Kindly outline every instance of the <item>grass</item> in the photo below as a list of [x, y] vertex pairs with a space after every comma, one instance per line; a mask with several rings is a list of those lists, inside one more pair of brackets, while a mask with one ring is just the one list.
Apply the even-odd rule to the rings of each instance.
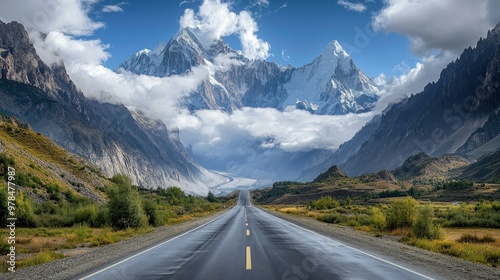
[[57, 193], [70, 193], [74, 196], [81, 197], [68, 180], [66, 175], [73, 175], [94, 191], [99, 194], [100, 192], [93, 189], [93, 186], [101, 186], [105, 184], [105, 179], [97, 168], [88, 168], [91, 164], [80, 158], [69, 153], [55, 144], [48, 138], [30, 129], [19, 127], [0, 118], [0, 140], [5, 144], [6, 154], [15, 160], [16, 178], [18, 180], [24, 179], [25, 185], [20, 185], [39, 194], [43, 194], [47, 196], [51, 195], [51, 190], [45, 188], [48, 186], [53, 186], [58, 188]]
[[[78, 250], [78, 248], [102, 246], [119, 242], [134, 237], [149, 233], [153, 231], [154, 227], [145, 227], [136, 229], [130, 228], [123, 230], [114, 230], [110, 227], [98, 228], [92, 228], [83, 223], [72, 227], [58, 228], [16, 228], [16, 251], [17, 255], [16, 270], [30, 266], [39, 264], [66, 257], [72, 255], [74, 250]], [[167, 220], [166, 225], [177, 224], [185, 222], [197, 217], [205, 217], [221, 209], [216, 209], [213, 211], [199, 211], [189, 214], [180, 214]], [[6, 252], [2, 252], [0, 259], [0, 272], [7, 272], [6, 262], [4, 261]], [[7, 239], [3, 238], [0, 242], [0, 248], [4, 249], [8, 248]], [[0, 230], [0, 236], [7, 237], [9, 233], [5, 227]], [[61, 250], [66, 250], [62, 254]]]
[[481, 243], [482, 244], [472, 243], [462, 243], [457, 241], [443, 240], [431, 240], [411, 238], [404, 240], [404, 243], [428, 250], [453, 256], [464, 259], [496, 267], [500, 265], [500, 248], [497, 246]]
[[[324, 222], [338, 224], [345, 226], [349, 226], [357, 230], [372, 233], [380, 237], [384, 235], [401, 236], [401, 242], [435, 252], [441, 253], [495, 267], [500, 266], [500, 229], [496, 228], [483, 228], [479, 227], [471, 228], [443, 227], [443, 239], [439, 240], [432, 240], [415, 238], [412, 232], [411, 228], [399, 228], [392, 230], [381, 230], [374, 224], [373, 213], [380, 211], [387, 211], [388, 205], [351, 205], [325, 210], [312, 210], [305, 206], [299, 205], [267, 205], [266, 208], [290, 215], [313, 218]], [[451, 203], [433, 203], [425, 202], [434, 208], [438, 217], [434, 220], [449, 223], [445, 219], [450, 210], [460, 207]], [[475, 208], [480, 209], [479, 205], [485, 205], [484, 204], [468, 204], [459, 206], [473, 213]], [[380, 210], [374, 211], [375, 208]]]

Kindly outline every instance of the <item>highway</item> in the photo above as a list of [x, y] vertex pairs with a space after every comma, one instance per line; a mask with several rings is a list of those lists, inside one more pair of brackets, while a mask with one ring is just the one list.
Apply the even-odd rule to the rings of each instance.
[[255, 279], [259, 280], [272, 279], [294, 280], [305, 279], [432, 279], [421, 272], [417, 272], [374, 255], [359, 248], [354, 248], [295, 225], [271, 215], [264, 211], [251, 205], [248, 191], [242, 191], [236, 206], [223, 215], [208, 223], [133, 255], [98, 268], [74, 279], [184, 279], [188, 280], [205, 279]]

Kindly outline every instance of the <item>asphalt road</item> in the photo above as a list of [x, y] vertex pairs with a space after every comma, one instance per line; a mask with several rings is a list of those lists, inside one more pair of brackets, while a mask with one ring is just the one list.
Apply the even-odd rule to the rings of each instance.
[[121, 260], [108, 264], [75, 279], [185, 279], [192, 280], [201, 279], [205, 280], [216, 279], [254, 279], [258, 280], [273, 279], [295, 280], [307, 279], [432, 279], [423, 272], [405, 268], [403, 264], [397, 264], [363, 251], [362, 248], [354, 248], [295, 225], [271, 215], [261, 209], [251, 206], [248, 192], [242, 191], [237, 205], [225, 214], [206, 224]]

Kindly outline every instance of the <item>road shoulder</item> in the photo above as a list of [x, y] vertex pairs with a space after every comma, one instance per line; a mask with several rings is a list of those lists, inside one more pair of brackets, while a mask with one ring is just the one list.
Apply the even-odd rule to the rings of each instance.
[[153, 232], [143, 235], [135, 237], [113, 244], [100, 247], [90, 248], [89, 252], [30, 267], [11, 273], [6, 273], [0, 274], [0, 279], [25, 279], [34, 280], [38, 279], [42, 280], [49, 279], [56, 280], [61, 279], [69, 279], [77, 276], [83, 273], [91, 271], [110, 262], [114, 262], [146, 249], [211, 221], [222, 215], [232, 208], [227, 209], [202, 218], [198, 218], [179, 224], [164, 226], [156, 228]]
[[429, 251], [408, 245], [383, 237], [376, 237], [370, 234], [357, 231], [351, 228], [322, 222], [316, 220], [308, 217], [300, 217], [284, 214], [259, 207], [259, 208], [274, 216], [282, 219], [340, 242], [344, 244], [361, 250], [365, 252], [395, 263], [401, 264], [410, 269], [421, 272], [422, 269], [433, 275], [428, 275], [439, 279], [500, 279], [500, 268], [495, 268], [484, 265]]

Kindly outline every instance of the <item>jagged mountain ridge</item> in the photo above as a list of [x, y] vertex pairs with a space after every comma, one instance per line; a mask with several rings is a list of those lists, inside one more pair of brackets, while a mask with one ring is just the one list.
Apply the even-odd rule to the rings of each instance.
[[69, 151], [88, 159], [101, 168], [109, 176], [118, 173], [125, 173], [133, 179], [134, 183], [147, 187], [169, 186], [176, 185], [191, 193], [206, 194], [210, 185], [216, 185], [224, 181], [223, 178], [200, 167], [188, 156], [179, 139], [160, 122], [149, 119], [140, 113], [132, 112], [123, 106], [101, 103], [86, 98], [75, 86], [66, 73], [64, 66], [48, 67], [38, 56], [34, 48], [30, 43], [28, 34], [22, 25], [16, 22], [6, 24], [0, 21], [0, 112], [12, 115], [31, 125], [33, 129], [47, 136], [55, 142]]
[[124, 70], [139, 74], [151, 75], [161, 77], [182, 74], [197, 66], [206, 66], [216, 62], [219, 56], [231, 57], [233, 64], [215, 72], [186, 102], [186, 106], [192, 110], [203, 109], [219, 109], [229, 112], [244, 107], [270, 107], [282, 110], [289, 106], [310, 111], [316, 114], [337, 114], [357, 113], [370, 110], [378, 99], [380, 92], [373, 80], [365, 75], [354, 63], [337, 41], [331, 42], [313, 62], [300, 68], [279, 66], [275, 63], [262, 60], [249, 60], [239, 53], [230, 49], [221, 39], [210, 46], [204, 46], [197, 38], [195, 30], [187, 29], [181, 29], [169, 42], [161, 52], [145, 50], [139, 52], [120, 65], [118, 71]]
[[[393, 105], [380, 116], [362, 129], [349, 141], [343, 144], [333, 156], [313, 170], [325, 170], [333, 164], [339, 165], [342, 170], [351, 176], [387, 169], [391, 170], [399, 166], [409, 157], [422, 152], [432, 157], [455, 153], [474, 159], [500, 148], [497, 113], [500, 107], [500, 23], [494, 29], [488, 32], [487, 38], [479, 40], [475, 48], [468, 47], [457, 60], [449, 64], [442, 72], [438, 81], [427, 85], [422, 92]], [[347, 153], [348, 158], [338, 156]]]

